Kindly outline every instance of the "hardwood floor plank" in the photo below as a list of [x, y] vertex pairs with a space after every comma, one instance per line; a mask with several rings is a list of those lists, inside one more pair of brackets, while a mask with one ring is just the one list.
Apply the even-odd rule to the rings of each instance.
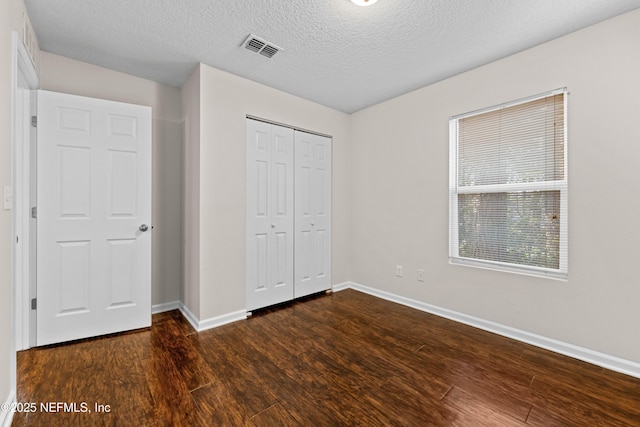
[[176, 309], [166, 312], [160, 313], [153, 315], [152, 320], [152, 325], [157, 325], [163, 321], [171, 319], [174, 320], [180, 331], [182, 335], [187, 336], [198, 332], [193, 327], [184, 317], [180, 311]]
[[599, 375], [605, 372], [603, 368], [589, 363], [533, 346], [528, 346], [523, 352], [521, 356], [522, 359], [533, 362], [538, 367], [553, 367], [553, 370], [564, 375], [574, 375], [578, 370], [583, 374], [595, 375]]
[[[531, 370], [536, 376], [532, 384], [532, 400], [536, 408], [541, 407], [533, 413], [549, 411], [554, 413], [551, 415], [568, 422], [572, 418], [580, 420], [591, 417], [591, 413], [585, 413], [585, 408], [580, 406], [579, 402], [584, 403], [588, 401], [597, 402], [603, 401], [599, 406], [608, 402], [611, 407], [633, 407], [640, 408], [639, 401], [640, 395], [633, 392], [619, 382], [609, 380], [603, 368], [542, 349], [533, 347], [523, 351], [522, 358], [533, 363]], [[572, 396], [579, 399], [575, 401], [567, 396]]]
[[[524, 422], [531, 407], [530, 393], [529, 386], [533, 378], [530, 373], [508, 365], [496, 355], [494, 360], [480, 355], [476, 361], [467, 351], [446, 346], [438, 346], [432, 343], [431, 347], [426, 345], [417, 353], [429, 361], [430, 371], [452, 386], [461, 390], [485, 402], [496, 410]], [[476, 347], [470, 346], [471, 351]]]
[[151, 339], [155, 347], [162, 347], [170, 357], [177, 368], [181, 373], [183, 381], [190, 391], [203, 386], [214, 381], [216, 377], [200, 353], [196, 351], [188, 337], [174, 319], [168, 319], [160, 324], [151, 331]]
[[543, 427], [584, 427], [583, 423], [576, 420], [569, 420], [562, 417], [557, 414], [549, 413], [540, 408], [533, 406], [527, 419], [526, 426]]
[[585, 423], [594, 423], [598, 425], [617, 426], [640, 425], [640, 407], [627, 405], [627, 400], [624, 396], [618, 395], [613, 399], [604, 393], [597, 397], [592, 397], [592, 393], [580, 391], [572, 387], [565, 387], [557, 380], [540, 379], [536, 377], [532, 384], [532, 399], [533, 405], [567, 420], [575, 420]]
[[[254, 376], [280, 400], [282, 407], [286, 409], [288, 414], [302, 425], [345, 425], [349, 419], [345, 416], [350, 412], [349, 407], [350, 397], [346, 398], [346, 394], [358, 388], [352, 388], [353, 379], [348, 379], [334, 373], [329, 373], [329, 369], [336, 369], [335, 361], [319, 369], [306, 357], [306, 352], [298, 354], [289, 359], [284, 369], [269, 360], [266, 354], [272, 353], [269, 347], [254, 345], [264, 342], [253, 339], [252, 330], [256, 329], [256, 324], [269, 321], [258, 318], [248, 322], [247, 329], [238, 339], [230, 343], [230, 348], [245, 359], [245, 369], [253, 372]], [[327, 363], [328, 359], [326, 355], [316, 354], [318, 363]], [[307, 343], [310, 350], [315, 352], [313, 341]], [[348, 372], [343, 368], [339, 373], [344, 374]]]
[[284, 427], [296, 427], [302, 425], [302, 420], [296, 419], [281, 403], [277, 403], [253, 417], [251, 421], [255, 427], [271, 427], [275, 426]]
[[18, 402], [71, 402], [110, 405], [109, 413], [38, 412], [14, 414], [13, 426], [253, 426], [502, 426], [507, 425], [568, 426], [640, 426], [640, 379], [633, 378], [351, 290], [328, 295], [319, 295], [254, 313], [251, 318], [197, 334], [177, 310], [156, 315], [149, 329], [18, 352]]
[[[437, 326], [430, 314], [413, 310], [403, 306], [391, 307], [387, 310], [379, 306], [372, 301], [365, 294], [366, 300], [362, 300], [362, 296], [358, 296], [357, 301], [361, 301], [364, 306], [354, 305], [349, 300], [338, 300], [337, 305], [342, 307], [343, 312], [347, 312], [354, 316], [360, 317], [367, 322], [374, 323], [380, 326], [385, 326], [390, 327], [404, 338], [412, 338], [418, 341], [423, 341], [432, 336], [432, 329]], [[409, 312], [405, 311], [407, 308]]]
[[[640, 396], [637, 392], [640, 388], [640, 379], [634, 378], [618, 373], [606, 370], [600, 367], [541, 349], [532, 348], [523, 353], [523, 358], [536, 362], [531, 369], [536, 375], [535, 388], [544, 383], [546, 388], [557, 389], [570, 389], [572, 393], [579, 393], [602, 402], [602, 405], [611, 408], [616, 408], [616, 412], [624, 411], [629, 416], [640, 417]], [[546, 369], [540, 369], [543, 365]]]
[[[602, 378], [594, 388], [597, 391], [598, 395], [605, 395], [609, 397], [624, 396], [629, 399], [633, 406], [640, 409], [640, 396], [637, 391], [640, 390], [640, 378], [636, 378], [617, 372], [603, 369]], [[590, 391], [589, 387], [586, 391]]]
[[395, 340], [388, 344], [389, 335], [385, 333], [378, 335], [374, 328], [365, 328], [357, 331], [361, 340], [359, 345], [360, 355], [370, 369], [386, 374], [382, 379], [401, 376], [406, 383], [418, 386], [428, 385], [428, 394], [435, 399], [440, 399], [450, 387], [450, 383], [441, 378], [431, 364], [415, 352], [409, 350], [405, 347], [397, 345]]
[[347, 310], [336, 311], [338, 318], [342, 321], [335, 321], [332, 327], [339, 333], [348, 335], [359, 340], [368, 339], [371, 343], [375, 342], [384, 343], [385, 346], [391, 346], [411, 352], [418, 350], [423, 344], [425, 340], [424, 337], [419, 338], [410, 331], [403, 329], [399, 330], [391, 326], [391, 323], [377, 321], [365, 314], [357, 313]]
[[[61, 346], [39, 349], [21, 354], [19, 358], [21, 366], [27, 362], [30, 374], [20, 378], [19, 387], [21, 393], [18, 398], [20, 402], [35, 402], [47, 405], [51, 402], [60, 402], [67, 403], [68, 407], [62, 407], [61, 412], [48, 412], [43, 409], [16, 420], [15, 425], [116, 425], [132, 419], [148, 419], [152, 413], [152, 400], [145, 379], [145, 374], [138, 356], [148, 331], [131, 334], [124, 334], [96, 340], [87, 340]], [[95, 404], [103, 405], [109, 412], [96, 413]], [[100, 357], [96, 359], [94, 351], [99, 350]], [[26, 382], [26, 387], [20, 387]], [[88, 412], [81, 412], [86, 408]]]
[[408, 383], [399, 377], [394, 377], [379, 388], [371, 390], [362, 398], [372, 415], [376, 417], [377, 421], [374, 425], [410, 426], [414, 425], [435, 426], [453, 425], [457, 415], [439, 399], [434, 398], [428, 392], [424, 393], [421, 388]]
[[481, 400], [474, 397], [457, 388], [453, 387], [445, 397], [442, 402], [457, 408], [460, 414], [457, 422], [461, 424], [491, 426], [525, 426], [524, 420], [518, 420], [502, 413], [496, 412], [494, 404], [487, 404]]
[[185, 425], [192, 415], [194, 408], [189, 389], [183, 380], [180, 372], [167, 352], [160, 347], [159, 351], [153, 353], [150, 358], [144, 360], [142, 365], [145, 373], [146, 382], [153, 399], [153, 415], [151, 419], [157, 424], [162, 426]]
[[[235, 401], [242, 403], [243, 411], [242, 415], [245, 420], [275, 404], [278, 400], [271, 391], [270, 385], [264, 384], [262, 380], [248, 364], [246, 358], [234, 351], [230, 345], [231, 340], [226, 341], [224, 336], [216, 339], [209, 339], [212, 335], [216, 335], [222, 331], [206, 331], [196, 336], [190, 336], [194, 341], [218, 379], [217, 383], [221, 383]], [[208, 386], [193, 391], [199, 395], [202, 395]], [[234, 327], [227, 330], [238, 330]], [[202, 401], [207, 401], [204, 396]], [[233, 339], [238, 336], [232, 335]], [[221, 384], [216, 384], [217, 388]]]
[[252, 425], [251, 419], [246, 410], [246, 402], [238, 399], [245, 396], [241, 394], [234, 394], [235, 389], [222, 382], [215, 382], [192, 392], [195, 409], [187, 424], [182, 425], [207, 427], [222, 426], [239, 426]]
[[[255, 344], [262, 341], [255, 341], [251, 331], [246, 331], [248, 332], [239, 339], [230, 344], [233, 351], [244, 360], [244, 367], [251, 376], [268, 385], [270, 392], [280, 401], [289, 401], [298, 397], [304, 392], [310, 391], [302, 386], [300, 379], [308, 377], [313, 377], [314, 382], [317, 375], [313, 373], [308, 365], [298, 363], [300, 355], [296, 356], [295, 359], [289, 359], [284, 369], [270, 360], [267, 356], [271, 352], [270, 348]], [[297, 369], [290, 369], [295, 366]], [[253, 329], [250, 325], [248, 329]]]

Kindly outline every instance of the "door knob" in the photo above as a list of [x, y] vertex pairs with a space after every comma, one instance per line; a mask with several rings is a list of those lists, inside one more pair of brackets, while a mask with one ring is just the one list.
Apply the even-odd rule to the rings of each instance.
[[315, 226], [315, 223], [313, 222], [310, 223], [311, 226]]
[[139, 230], [142, 232], [144, 232], [148, 231], [149, 227], [147, 226], [149, 225], [143, 224], [141, 226], [140, 224]]
[[273, 222], [271, 225], [271, 228], [275, 228], [276, 226]]

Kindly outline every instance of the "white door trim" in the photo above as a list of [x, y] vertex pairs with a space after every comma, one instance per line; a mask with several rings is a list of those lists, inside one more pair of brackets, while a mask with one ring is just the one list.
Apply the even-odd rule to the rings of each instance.
[[330, 135], [310, 130], [271, 120], [247, 114], [245, 119], [249, 119], [279, 126], [310, 134], [315, 135], [326, 137], [331, 139], [334, 138]]
[[15, 248], [14, 253], [14, 321], [13, 342], [16, 351], [29, 348], [35, 337], [31, 336], [32, 325], [31, 312], [29, 308], [31, 298], [32, 262], [30, 255], [31, 248], [29, 234], [30, 229], [29, 210], [30, 197], [29, 184], [32, 177], [32, 172], [30, 163], [31, 151], [35, 136], [35, 132], [18, 132], [19, 128], [29, 124], [31, 114], [35, 114], [35, 97], [30, 97], [28, 108], [30, 113], [24, 114], [27, 110], [23, 108], [18, 109], [19, 103], [25, 100], [18, 100], [19, 88], [35, 90], [39, 87], [39, 80], [31, 59], [17, 32], [13, 31], [12, 96], [12, 121], [13, 181], [13, 231]]

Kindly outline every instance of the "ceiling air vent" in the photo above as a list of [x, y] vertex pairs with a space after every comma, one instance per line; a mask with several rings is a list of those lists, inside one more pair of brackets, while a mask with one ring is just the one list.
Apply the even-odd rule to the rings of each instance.
[[254, 37], [250, 37], [244, 46], [248, 49], [255, 52], [259, 52], [266, 44], [266, 43]]
[[260, 54], [268, 58], [271, 58], [277, 53], [283, 49], [252, 34], [251, 33], [245, 41], [244, 40], [243, 46], [247, 49]]

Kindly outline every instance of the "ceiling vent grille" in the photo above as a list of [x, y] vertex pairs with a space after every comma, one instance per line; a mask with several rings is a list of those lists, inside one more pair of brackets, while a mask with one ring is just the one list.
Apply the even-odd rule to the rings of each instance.
[[283, 49], [252, 34], [250, 34], [244, 42], [243, 45], [248, 50], [255, 52], [268, 58], [271, 58], [277, 53]]

